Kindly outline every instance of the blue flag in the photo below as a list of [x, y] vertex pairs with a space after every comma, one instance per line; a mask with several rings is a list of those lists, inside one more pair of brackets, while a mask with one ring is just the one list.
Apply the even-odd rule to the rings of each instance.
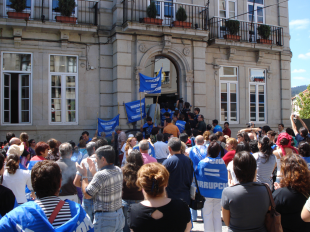
[[150, 77], [148, 77], [140, 73], [139, 72], [140, 80], [140, 85], [139, 92], [150, 93], [161, 93], [161, 86], [162, 72], [162, 68], [161, 68], [158, 75], [154, 78]]
[[127, 111], [128, 123], [130, 123], [135, 122], [141, 120], [141, 116], [140, 109], [142, 108], [142, 118], [144, 118], [146, 117], [145, 108], [145, 99], [144, 97], [141, 101], [141, 108], [140, 107], [140, 102], [139, 100], [131, 102], [125, 103], [126, 113]]
[[117, 116], [112, 119], [108, 121], [105, 121], [99, 118], [98, 119], [98, 136], [101, 136], [101, 132], [105, 132], [106, 136], [111, 136], [114, 131], [115, 127], [119, 125], [119, 113]]

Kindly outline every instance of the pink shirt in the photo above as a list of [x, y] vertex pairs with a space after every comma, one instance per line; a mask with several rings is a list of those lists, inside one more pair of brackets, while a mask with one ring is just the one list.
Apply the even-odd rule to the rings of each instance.
[[155, 162], [157, 162], [157, 160], [149, 155], [150, 154], [144, 153], [142, 153], [142, 157], [143, 157], [144, 164]]

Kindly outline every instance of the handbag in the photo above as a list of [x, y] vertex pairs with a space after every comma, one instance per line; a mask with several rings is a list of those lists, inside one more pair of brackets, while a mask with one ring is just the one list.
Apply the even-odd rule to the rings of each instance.
[[196, 192], [194, 201], [192, 198], [189, 206], [189, 207], [193, 209], [194, 210], [198, 210], [203, 208], [205, 200], [205, 196], [204, 198], [200, 193], [199, 187], [197, 181], [195, 173], [195, 170], [194, 173], [195, 182], [198, 192]]
[[276, 211], [275, 208], [275, 203], [270, 189], [268, 185], [267, 184], [263, 184], [266, 188], [268, 192], [269, 198], [270, 198], [271, 210], [267, 212], [267, 213], [265, 217], [265, 226], [268, 232], [283, 232], [283, 229], [281, 223], [281, 214]]

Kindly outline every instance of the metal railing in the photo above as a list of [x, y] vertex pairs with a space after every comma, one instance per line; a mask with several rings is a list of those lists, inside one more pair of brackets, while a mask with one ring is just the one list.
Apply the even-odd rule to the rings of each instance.
[[269, 25], [271, 30], [270, 36], [267, 40], [263, 40], [263, 38], [259, 35], [258, 30], [259, 26], [264, 24], [255, 23], [243, 21], [238, 20], [240, 24], [239, 25], [239, 30], [236, 35], [232, 38], [227, 27], [226, 28], [226, 23], [229, 19], [222, 18], [218, 17], [214, 17], [209, 20], [209, 40], [216, 39], [220, 39], [235, 40], [244, 42], [257, 43], [262, 43], [283, 46], [283, 28], [278, 26]]
[[[188, 24], [185, 27], [194, 29], [207, 30], [208, 20], [208, 6], [203, 6], [190, 4], [180, 3], [168, 1], [154, 1], [156, 6], [157, 12], [157, 16], [156, 18], [161, 20], [161, 23], [158, 25], [175, 27], [176, 15], [177, 11], [181, 6], [185, 9], [187, 16], [186, 23]], [[150, 4], [150, 0], [123, 0], [123, 24], [129, 21], [132, 22], [147, 23], [144, 18], [148, 18], [147, 13], [147, 8]]]
[[[25, 19], [24, 17], [13, 17], [22, 20], [29, 20], [46, 22], [47, 21], [56, 22], [56, 16], [62, 16], [57, 7], [53, 7], [54, 4], [49, 3], [54, 0], [32, 0], [31, 6], [27, 6], [23, 13], [27, 13], [30, 14], [29, 19]], [[93, 25], [98, 25], [98, 2], [86, 1], [77, 1], [77, 5], [73, 11], [71, 17], [77, 17], [76, 24]], [[11, 5], [6, 5], [5, 14], [1, 16], [4, 18], [8, 18], [8, 12], [14, 12], [16, 11], [9, 6]]]

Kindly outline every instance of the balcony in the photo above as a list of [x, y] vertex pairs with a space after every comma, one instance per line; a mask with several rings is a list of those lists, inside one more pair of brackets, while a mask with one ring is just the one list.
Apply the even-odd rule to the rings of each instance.
[[[156, 25], [164, 27], [168, 30], [168, 28], [182, 28], [184, 34], [184, 28], [188, 29], [199, 30], [203, 33], [205, 38], [207, 36], [205, 31], [207, 30], [208, 14], [208, 6], [202, 6], [198, 5], [181, 3], [169, 1], [154, 1], [156, 6], [157, 14], [156, 18], [159, 23]], [[138, 23], [146, 25], [153, 23], [147, 21], [147, 8], [150, 4], [150, 0], [134, 0], [136, 1], [128, 0], [123, 0], [123, 25], [127, 25], [131, 23], [137, 24]], [[186, 24], [179, 26], [177, 24], [176, 15], [177, 11], [180, 7], [184, 7], [187, 17], [185, 21]]]
[[[25, 18], [24, 16], [15, 16], [14, 18], [17, 22], [21, 20], [27, 21], [29, 23], [37, 21], [41, 21], [42, 23], [51, 22], [57, 22], [56, 17], [61, 15], [57, 9], [58, 1], [52, 0], [27, 0], [26, 8], [23, 11], [23, 13], [27, 13], [29, 17]], [[76, 6], [72, 13], [71, 17], [78, 18], [71, 24], [83, 25], [98, 26], [98, 2], [84, 1], [76, 1]], [[4, 11], [0, 12], [0, 18], [11, 18], [7, 15], [11, 13], [16, 11], [10, 7], [10, 1], [4, 0], [2, 7], [6, 7]]]
[[[253, 44], [253, 43], [258, 44], [274, 45], [279, 46], [283, 46], [283, 28], [281, 27], [269, 25], [270, 29], [270, 34], [268, 39], [263, 39], [259, 34], [259, 29], [260, 25], [266, 25], [264, 24], [254, 23], [243, 21], [238, 20], [239, 22], [239, 29], [235, 36], [231, 36], [229, 30], [227, 26], [228, 19], [216, 17], [214, 17], [209, 20], [209, 45], [216, 44], [223, 44], [225, 39], [228, 42], [234, 41], [237, 42], [243, 42]], [[234, 44], [237, 45], [237, 43]]]

